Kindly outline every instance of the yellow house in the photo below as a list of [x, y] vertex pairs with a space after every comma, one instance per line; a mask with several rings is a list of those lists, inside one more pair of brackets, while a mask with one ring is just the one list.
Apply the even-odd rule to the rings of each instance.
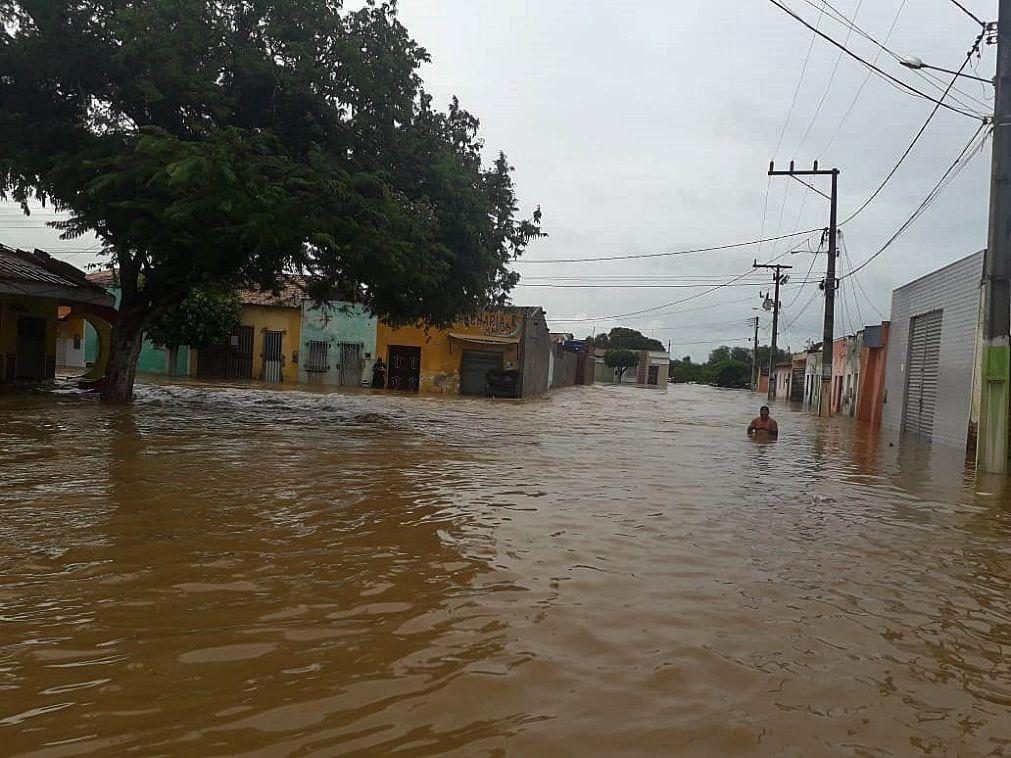
[[238, 293], [242, 304], [240, 322], [234, 329], [228, 344], [213, 346], [191, 353], [190, 372], [201, 378], [237, 380], [255, 379], [268, 382], [298, 382], [299, 347], [301, 343], [302, 302], [306, 298], [303, 290], [294, 279], [284, 285], [278, 293], [243, 290]]
[[388, 389], [426, 393], [483, 395], [487, 393], [488, 372], [516, 372], [518, 376], [518, 395], [529, 396], [544, 392], [548, 385], [548, 366], [551, 344], [543, 310], [538, 307], [507, 307], [483, 312], [460, 322], [448, 329], [422, 326], [394, 327], [382, 321], [378, 323], [376, 354], [387, 366], [386, 385]]
[[[83, 361], [67, 364], [67, 338], [75, 349], [81, 350], [83, 337], [83, 319], [93, 324], [107, 346], [112, 323], [116, 320], [112, 297], [102, 288], [89, 282], [82, 271], [41, 251], [27, 252], [0, 245], [0, 381], [39, 381], [54, 378], [59, 357], [64, 359], [61, 364], [83, 369]], [[95, 369], [103, 373], [108, 352], [106, 348]]]

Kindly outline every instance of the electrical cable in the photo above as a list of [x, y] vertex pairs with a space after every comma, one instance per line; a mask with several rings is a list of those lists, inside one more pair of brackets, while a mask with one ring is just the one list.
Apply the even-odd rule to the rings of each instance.
[[[857, 90], [852, 101], [842, 117], [837, 124], [833, 134], [822, 150], [819, 156], [824, 155], [835, 141], [842, 129], [843, 125], [847, 120], [854, 108], [869, 80], [872, 75], [872, 71], [868, 69], [863, 81]], [[894, 31], [902, 12], [909, 0], [902, 0], [893, 19], [885, 38], [886, 46]], [[876, 65], [884, 48], [879, 48], [872, 62]]]
[[[843, 226], [851, 221], [870, 205], [894, 176], [925, 132], [941, 107], [939, 100], [931, 110], [927, 118], [892, 168], [872, 194], [866, 199], [864, 203], [838, 225]], [[976, 39], [955, 75], [953, 76], [948, 88], [942, 98], [946, 95], [957, 78], [969, 63], [974, 52], [978, 51], [982, 38], [980, 34]]]
[[896, 85], [911, 95], [917, 96], [940, 105], [948, 110], [973, 119], [979, 119], [980, 115], [956, 107], [937, 99], [917, 88], [886, 72], [882, 69], [846, 47], [833, 38], [817, 29], [795, 12], [777, 0], [769, 0], [769, 2], [834, 46], [838, 48], [854, 59], [870, 69], [879, 76]]
[[[877, 48], [879, 52], [885, 52], [896, 62], [901, 64], [904, 58], [887, 46], [887, 42], [882, 44], [836, 8], [827, 0], [818, 0], [818, 5], [812, 0], [801, 0], [801, 1], [824, 14], [827, 7], [829, 17], [849, 30], [853, 31]], [[930, 86], [940, 91], [944, 88], [944, 82], [935, 74], [927, 70], [913, 69], [912, 74]], [[990, 105], [955, 86], [953, 91], [970, 100], [989, 111]], [[952, 95], [951, 99], [968, 110], [973, 110], [974, 106]], [[878, 54], [873, 62], [877, 64]]]
[[[839, 51], [830, 74], [827, 85], [815, 109], [814, 113], [802, 138], [799, 146], [794, 154], [800, 156], [814, 125], [817, 121], [822, 109], [831, 90], [838, 70], [843, 57], [843, 52]], [[858, 0], [856, 7], [853, 14], [854, 21], [858, 15], [864, 0]], [[854, 29], [849, 28], [845, 39], [843, 45], [848, 45]]]
[[768, 238], [708, 247], [659, 253], [619, 255], [591, 258], [543, 259], [519, 259], [512, 262], [518, 264], [550, 264], [596, 262], [657, 258], [717, 251], [745, 247], [756, 244], [795, 237], [820, 231], [820, 229], [808, 229]]
[[[858, 276], [853, 276], [855, 287], [863, 296], [864, 300], [879, 317], [883, 320], [887, 320], [887, 316], [878, 308], [866, 292]], [[848, 266], [852, 271], [853, 267], [852, 258], [849, 254], [844, 235], [840, 232], [840, 244]]]
[[966, 8], [962, 3], [957, 0], [951, 0], [952, 3], [957, 7], [964, 13], [977, 23], [985, 28], [986, 27], [986, 23], [973, 13]]
[[918, 207], [890, 238], [871, 256], [848, 273], [847, 277], [853, 276], [886, 251], [922, 214], [936, 199], [951, 181], [956, 177], [984, 146], [987, 138], [992, 131], [992, 127], [979, 143], [973, 148], [973, 143], [986, 126], [984, 123], [976, 131], [973, 136], [939, 180]]

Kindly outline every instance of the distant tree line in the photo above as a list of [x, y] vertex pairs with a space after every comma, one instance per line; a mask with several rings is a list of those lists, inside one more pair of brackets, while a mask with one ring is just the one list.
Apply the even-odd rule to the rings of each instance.
[[[742, 347], [721, 346], [711, 351], [706, 363], [694, 363], [689, 355], [677, 360], [671, 360], [670, 375], [674, 383], [700, 383], [729, 388], [749, 388], [752, 380], [752, 350]], [[767, 367], [770, 351], [769, 346], [759, 346], [758, 351], [759, 367]], [[776, 363], [785, 362], [791, 360], [791, 353], [777, 348]]]

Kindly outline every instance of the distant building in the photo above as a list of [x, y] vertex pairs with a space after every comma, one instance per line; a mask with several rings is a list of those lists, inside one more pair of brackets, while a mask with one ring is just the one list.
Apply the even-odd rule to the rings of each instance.
[[522, 397], [538, 395], [548, 390], [552, 343], [547, 329], [544, 311], [539, 307], [505, 307], [483, 312], [445, 329], [421, 326], [394, 327], [382, 321], [378, 324], [376, 351], [388, 367], [386, 382], [388, 389], [412, 392], [485, 396], [489, 393], [489, 374], [498, 376], [502, 383], [501, 396], [512, 395]]
[[831, 393], [831, 415], [840, 415], [851, 416], [855, 415], [860, 368], [862, 333], [855, 335], [847, 335], [837, 338], [833, 344], [832, 386]]
[[233, 330], [228, 342], [195, 351], [195, 366], [191, 373], [206, 379], [243, 380], [256, 379], [270, 383], [299, 381], [299, 361], [301, 348], [302, 308], [306, 296], [299, 280], [292, 278], [284, 282], [277, 292], [249, 290], [240, 290], [239, 297], [241, 305], [240, 320]]
[[775, 368], [775, 378], [774, 399], [787, 400], [791, 397], [793, 379], [793, 363], [791, 361], [777, 364]]
[[326, 305], [318, 305], [309, 300], [303, 300], [301, 318], [301, 343], [298, 380], [305, 383], [352, 387], [369, 384], [376, 355], [377, 320], [364, 306], [343, 302]]
[[606, 365], [606, 349], [597, 348], [594, 353], [596, 367], [594, 373], [595, 381], [599, 383], [612, 384], [624, 384], [641, 387], [666, 390], [670, 371], [670, 355], [665, 351], [650, 351], [646, 350], [634, 351], [637, 355], [638, 359], [636, 366], [628, 368], [621, 376], [619, 381], [618, 370]]
[[36, 382], [54, 378], [59, 365], [84, 373], [83, 348], [85, 322], [92, 323], [97, 332], [104, 335], [103, 353], [95, 358], [103, 366], [108, 357], [108, 337], [117, 318], [112, 299], [103, 289], [88, 282], [84, 272], [41, 251], [28, 252], [0, 245], [0, 381], [21, 381]]
[[805, 408], [809, 409], [814, 414], [819, 414], [821, 403], [822, 373], [822, 343], [817, 343], [810, 346], [806, 354], [803, 403]]
[[893, 290], [886, 365], [883, 427], [964, 449], [974, 436], [973, 404], [981, 305], [981, 287], [985, 251], [980, 251]]

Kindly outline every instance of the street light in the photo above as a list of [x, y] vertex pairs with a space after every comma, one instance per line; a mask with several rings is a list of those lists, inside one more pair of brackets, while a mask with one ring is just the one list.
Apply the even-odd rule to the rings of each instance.
[[967, 78], [986, 83], [993, 84], [993, 80], [975, 76], [948, 69], [927, 64], [917, 56], [908, 56], [900, 59], [899, 61], [901, 65], [912, 70], [928, 69], [943, 72], [958, 77]]

